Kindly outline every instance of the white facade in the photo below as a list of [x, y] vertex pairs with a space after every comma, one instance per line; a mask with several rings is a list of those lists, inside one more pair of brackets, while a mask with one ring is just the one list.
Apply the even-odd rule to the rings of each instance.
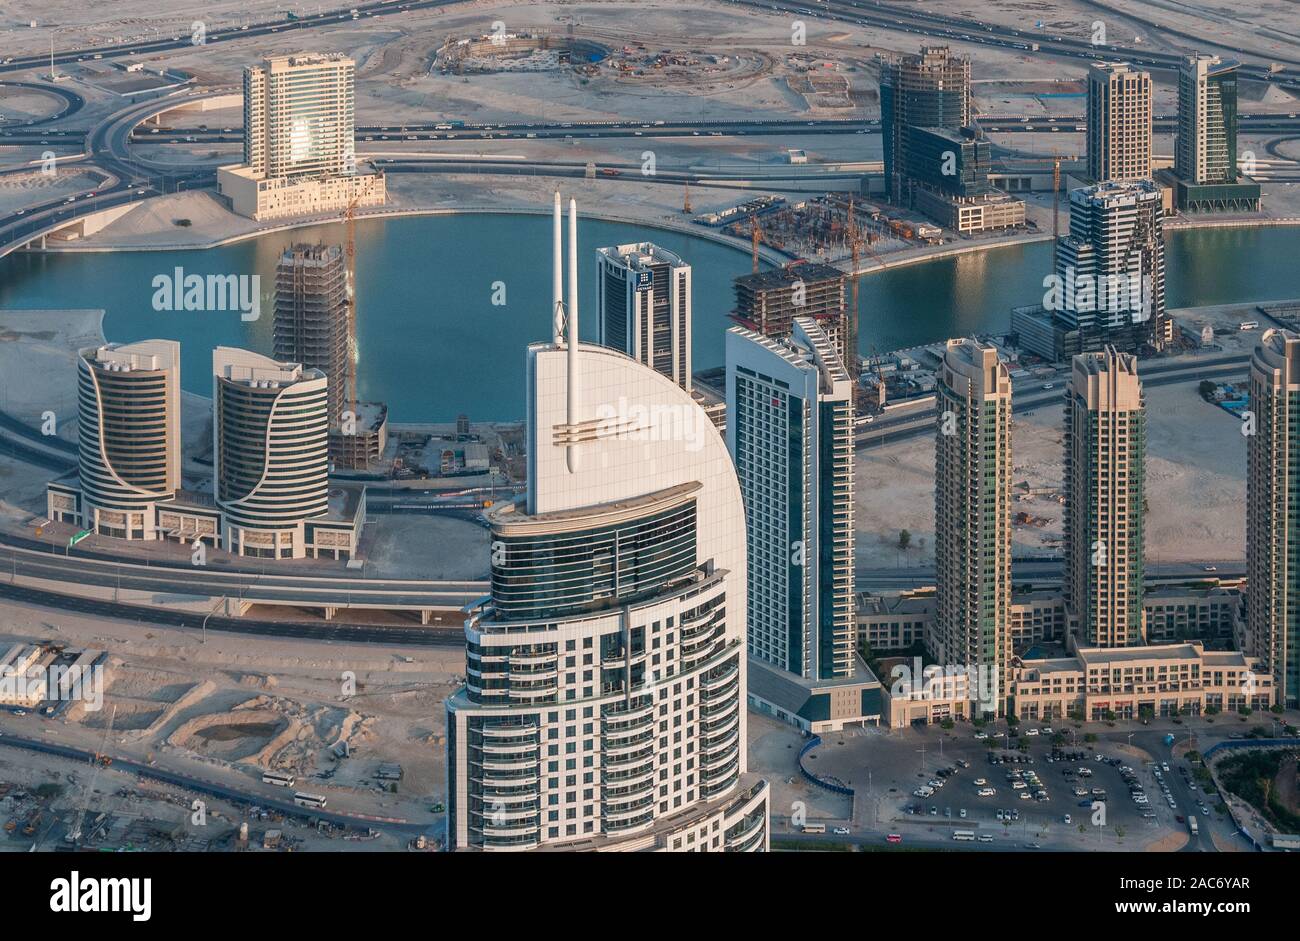
[[767, 847], [767, 787], [745, 785], [745, 523], [737, 479], [719, 433], [692, 397], [669, 379], [618, 352], [595, 345], [570, 345], [576, 334], [576, 257], [570, 255], [570, 304], [561, 305], [557, 250], [557, 340], [529, 347], [527, 368], [529, 485], [526, 499], [493, 512], [492, 592], [467, 620], [467, 685], [448, 701], [448, 841], [452, 849], [759, 850]]
[[238, 554], [272, 558], [304, 558], [308, 552], [306, 521], [327, 515], [328, 509], [328, 421], [327, 379], [323, 372], [293, 363], [282, 363], [246, 350], [218, 347], [213, 352], [214, 394], [214, 491], [223, 516], [225, 549]]
[[275, 56], [244, 70], [244, 107], [245, 135], [243, 165], [218, 168], [218, 187], [236, 213], [259, 220], [337, 212], [352, 206], [364, 208], [383, 205], [386, 200], [386, 182], [383, 173], [359, 171], [355, 150], [354, 88], [355, 66], [352, 59], [336, 55]]

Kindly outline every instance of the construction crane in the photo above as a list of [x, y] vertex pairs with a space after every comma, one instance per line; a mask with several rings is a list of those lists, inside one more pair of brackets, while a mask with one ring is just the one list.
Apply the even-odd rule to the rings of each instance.
[[93, 770], [86, 784], [82, 801], [77, 810], [77, 814], [71, 829], [67, 833], [64, 838], [66, 842], [76, 844], [81, 840], [83, 824], [89, 813], [90, 801], [100, 770], [111, 763], [111, 757], [107, 755], [108, 744], [115, 718], [116, 706], [114, 706], [107, 724], [101, 749], [96, 751], [93, 761]]
[[347, 320], [346, 352], [347, 368], [345, 383], [345, 402], [354, 422], [357, 420], [357, 382], [356, 375], [359, 352], [356, 336], [355, 240], [355, 216], [359, 198], [354, 196], [349, 202], [344, 212], [347, 303], [348, 303]]
[[1060, 172], [1061, 159], [1054, 148], [1053, 153], [1053, 263], [1055, 268], [1057, 248], [1060, 235], [1059, 226], [1059, 211], [1061, 179]]
[[886, 262], [871, 246], [857, 224], [853, 200], [850, 195], [847, 212], [846, 235], [850, 247], [852, 268], [851, 281], [851, 307], [847, 328], [849, 334], [846, 344], [850, 362], [846, 363], [852, 376], [856, 380], [860, 374], [858, 350], [859, 324], [859, 291], [861, 251], [865, 250], [882, 268], [886, 266]]

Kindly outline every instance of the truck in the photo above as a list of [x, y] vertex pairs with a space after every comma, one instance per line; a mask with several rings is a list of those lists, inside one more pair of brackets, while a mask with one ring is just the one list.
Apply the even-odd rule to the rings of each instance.
[[1199, 831], [1199, 827], [1197, 818], [1189, 815], [1187, 819], [1189, 829], [1191, 836], [1197, 836]]

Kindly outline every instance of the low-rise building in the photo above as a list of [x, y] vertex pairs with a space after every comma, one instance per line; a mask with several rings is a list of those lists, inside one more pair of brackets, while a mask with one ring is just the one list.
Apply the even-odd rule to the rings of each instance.
[[1011, 691], [1016, 716], [1028, 720], [1052, 720], [1074, 715], [1089, 721], [1138, 718], [1147, 713], [1153, 716], [1200, 715], [1208, 709], [1231, 712], [1245, 706], [1257, 710], [1269, 708], [1275, 701], [1273, 681], [1257, 660], [1235, 651], [1207, 651], [1198, 643], [1111, 648], [1080, 648], [1073, 657], [1014, 661]]

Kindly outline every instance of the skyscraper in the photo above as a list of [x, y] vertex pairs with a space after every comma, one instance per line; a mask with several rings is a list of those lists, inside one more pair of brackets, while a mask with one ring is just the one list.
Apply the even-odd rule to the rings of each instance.
[[1088, 73], [1087, 98], [1087, 173], [1092, 183], [1099, 184], [1116, 181], [1150, 178], [1151, 173], [1152, 83], [1150, 73], [1137, 70], [1127, 63], [1092, 63]]
[[968, 57], [954, 55], [947, 46], [922, 47], [919, 55], [905, 55], [894, 61], [887, 61], [882, 64], [880, 84], [885, 186], [889, 200], [897, 205], [911, 206], [913, 181], [908, 162], [917, 159], [913, 151], [912, 128], [943, 128], [954, 130], [971, 125], [970, 62]]
[[383, 205], [386, 195], [383, 173], [359, 172], [355, 151], [354, 83], [355, 63], [346, 56], [310, 54], [267, 58], [262, 65], [246, 67], [243, 77], [245, 135], [242, 166], [218, 168], [220, 193], [229, 200], [234, 211], [258, 220], [342, 209], [353, 203], [359, 206]]
[[529, 346], [527, 358], [527, 497], [492, 510], [491, 595], [472, 610], [466, 623], [466, 685], [447, 701], [448, 845], [453, 849], [766, 850], [768, 785], [741, 781], [746, 771], [746, 561], [744, 509], [732, 462], [717, 431], [691, 396], [669, 378], [613, 349], [578, 342], [576, 206], [570, 202], [568, 304], [563, 303], [560, 204], [556, 194], [553, 340]]
[[1066, 406], [1064, 446], [1066, 579], [1065, 594], [1067, 611], [1078, 645], [1093, 647], [1135, 646], [1145, 642], [1143, 625], [1145, 437], [1145, 406], [1135, 357], [1111, 349], [1075, 356]]
[[807, 679], [828, 680], [854, 676], [856, 641], [854, 571], [854, 455], [853, 382], [829, 337], [812, 318], [795, 318], [790, 337], [778, 341], [742, 327], [731, 327], [726, 336], [728, 440], [744, 498], [748, 537], [749, 607], [748, 640], [750, 655]]
[[269, 558], [303, 558], [311, 541], [306, 521], [326, 515], [329, 509], [328, 464], [328, 380], [323, 372], [294, 363], [283, 363], [246, 350], [218, 347], [213, 351], [214, 395], [214, 486], [216, 501], [223, 513], [225, 548], [232, 553]]
[[295, 362], [323, 372], [329, 380], [328, 396], [331, 425], [338, 424], [343, 413], [347, 371], [349, 303], [346, 264], [341, 246], [295, 244], [283, 252], [277, 265], [274, 324], [274, 358], [282, 362]]
[[1067, 355], [1114, 346], [1123, 351], [1134, 351], [1145, 342], [1159, 348], [1167, 341], [1169, 326], [1165, 311], [1165, 251], [1162, 233], [1163, 212], [1159, 187], [1150, 180], [1132, 180], [1080, 188], [1070, 191], [1070, 232], [1057, 241], [1055, 293], [1049, 305], [1065, 330], [1078, 332], [1073, 349], [1066, 349]]
[[641, 242], [597, 249], [597, 267], [599, 275], [599, 341], [662, 373], [687, 391], [692, 388], [691, 331], [691, 268], [679, 256], [649, 242]]
[[1224, 62], [1217, 56], [1193, 55], [1184, 58], [1180, 66], [1178, 82], [1178, 125], [1174, 169], [1176, 203], [1184, 211], [1255, 211], [1259, 209], [1260, 187], [1252, 181], [1240, 179], [1237, 149], [1238, 113], [1237, 62]]
[[991, 693], [989, 700], [978, 704], [974, 713], [1003, 713], [1010, 658], [1011, 528], [1011, 380], [1006, 366], [1000, 362], [995, 348], [974, 339], [950, 339], [937, 382], [938, 433], [936, 437], [935, 548], [937, 587], [934, 653], [942, 666], [977, 667], [987, 672], [978, 685]]
[[147, 340], [128, 344], [113, 344], [82, 350], [77, 357], [80, 508], [81, 526], [98, 534], [127, 539], [156, 540], [156, 504], [171, 501], [181, 486], [180, 455], [180, 345], [173, 340]]
[[1253, 433], [1247, 435], [1247, 621], [1251, 654], [1262, 659], [1271, 671], [1279, 701], [1292, 708], [1300, 702], [1300, 478], [1296, 477], [1300, 462], [1300, 334], [1290, 330], [1272, 329], [1265, 331], [1252, 356], [1249, 379], [1250, 416], [1254, 424]]
[[245, 132], [244, 164], [267, 178], [291, 178], [301, 176], [337, 175], [355, 171], [354, 61], [341, 55], [272, 56], [259, 66], [246, 67], [243, 74]]
[[844, 272], [830, 266], [812, 262], [800, 262], [784, 267], [738, 277], [734, 280], [735, 307], [730, 316], [734, 323], [776, 339], [782, 339], [790, 335], [795, 317], [808, 317], [816, 320], [838, 348], [845, 363], [850, 363], [857, 354], [848, 348], [849, 335]]

